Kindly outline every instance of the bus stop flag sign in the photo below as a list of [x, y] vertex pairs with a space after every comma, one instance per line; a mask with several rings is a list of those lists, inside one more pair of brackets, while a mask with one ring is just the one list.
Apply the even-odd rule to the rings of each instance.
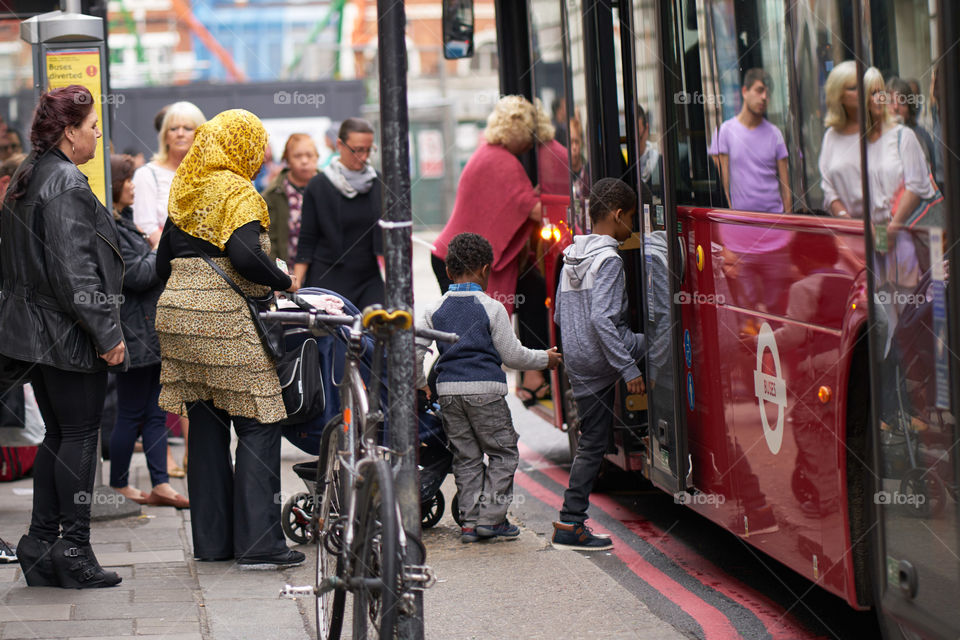
[[[47, 90], [76, 84], [81, 85], [90, 90], [101, 130], [104, 123], [102, 109], [103, 101], [101, 91], [101, 63], [99, 48], [77, 48], [73, 49], [56, 49], [46, 50], [46, 64]], [[96, 157], [78, 167], [87, 176], [90, 188], [103, 204], [107, 207], [104, 151], [104, 136], [97, 140]]]

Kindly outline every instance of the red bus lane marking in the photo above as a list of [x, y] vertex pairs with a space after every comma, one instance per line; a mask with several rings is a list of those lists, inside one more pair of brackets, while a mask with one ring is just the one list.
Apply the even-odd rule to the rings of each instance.
[[[611, 552], [618, 558], [636, 575], [654, 589], [662, 594], [700, 625], [706, 640], [735, 640], [741, 637], [728, 618], [719, 610], [688, 590], [648, 562], [621, 539], [593, 521], [590, 527], [600, 533], [610, 534], [614, 547]], [[562, 499], [553, 492], [540, 484], [521, 470], [515, 477], [515, 482], [537, 499], [558, 511], [562, 505]]]
[[[610, 497], [600, 494], [591, 494], [589, 502], [607, 515], [619, 521], [649, 544], [663, 553], [689, 575], [707, 587], [728, 597], [753, 613], [774, 637], [789, 640], [819, 637], [798, 624], [791, 614], [784, 612], [782, 607], [748, 585], [738, 580], [674, 539], [652, 523], [645, 520], [640, 523], [634, 515]], [[524, 444], [519, 443], [521, 458], [533, 464], [537, 470], [562, 486], [567, 486], [569, 478], [566, 472]]]

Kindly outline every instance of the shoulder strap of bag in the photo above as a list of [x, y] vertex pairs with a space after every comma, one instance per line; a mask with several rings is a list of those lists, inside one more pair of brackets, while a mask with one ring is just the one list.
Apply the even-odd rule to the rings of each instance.
[[192, 245], [198, 257], [203, 258], [217, 274], [236, 292], [244, 299], [249, 299], [249, 297], [226, 273], [222, 268], [218, 265], [198, 246], [197, 241], [194, 237], [184, 232], [184, 236], [188, 239], [188, 243]]

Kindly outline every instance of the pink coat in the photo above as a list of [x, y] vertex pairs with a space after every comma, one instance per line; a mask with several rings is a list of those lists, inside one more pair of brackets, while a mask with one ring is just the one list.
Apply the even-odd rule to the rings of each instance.
[[504, 304], [508, 313], [512, 315], [519, 271], [519, 258], [532, 227], [528, 215], [539, 199], [520, 161], [503, 146], [483, 143], [470, 158], [460, 177], [453, 213], [440, 235], [434, 242], [435, 248], [434, 255], [445, 260], [449, 241], [459, 233], [474, 232], [486, 238], [492, 244], [494, 259], [487, 294]]

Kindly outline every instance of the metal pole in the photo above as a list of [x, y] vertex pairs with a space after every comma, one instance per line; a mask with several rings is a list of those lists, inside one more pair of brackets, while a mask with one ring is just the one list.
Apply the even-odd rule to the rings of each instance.
[[[409, 162], [405, 34], [405, 4], [396, 0], [378, 0], [378, 37], [382, 156], [384, 183], [383, 241], [386, 271], [386, 301], [388, 308], [413, 310], [411, 231], [412, 227]], [[400, 507], [402, 525], [408, 536], [421, 537], [419, 483], [417, 461], [418, 442], [414, 382], [414, 344], [412, 331], [394, 331], [388, 344], [389, 424], [393, 450], [401, 456], [399, 471], [396, 478], [396, 492]], [[413, 590], [415, 611], [399, 618], [399, 638], [415, 640], [423, 638], [423, 591]], [[419, 544], [409, 542], [406, 549], [405, 565], [423, 565]]]

